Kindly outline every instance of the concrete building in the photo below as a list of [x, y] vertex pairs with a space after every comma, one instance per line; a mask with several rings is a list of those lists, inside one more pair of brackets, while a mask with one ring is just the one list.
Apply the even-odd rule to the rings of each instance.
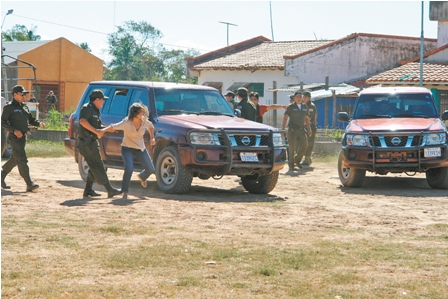
[[[372, 85], [393, 86], [422, 86], [430, 89], [435, 99], [441, 113], [448, 109], [448, 1], [430, 1], [430, 20], [434, 21], [438, 21], [438, 31], [437, 44], [438, 48], [425, 52], [422, 58], [422, 62], [420, 65], [420, 55], [417, 55], [411, 59], [402, 61], [401, 65], [371, 77], [365, 82]], [[423, 71], [420, 77], [420, 70]]]
[[61, 37], [52, 41], [34, 41], [4, 42], [2, 45], [3, 48], [2, 55], [5, 65], [10, 67], [20, 66], [16, 69], [17, 73], [7, 74], [8, 78], [33, 78], [34, 74], [32, 68], [19, 68], [27, 65], [19, 61], [28, 62], [34, 66], [36, 74], [36, 81], [30, 80], [8, 80], [6, 88], [3, 88], [5, 82], [2, 79], [2, 89], [6, 92], [10, 92], [13, 85], [19, 84], [24, 86], [28, 90], [36, 90], [35, 96], [39, 103], [39, 109], [42, 113], [47, 111], [47, 103], [45, 98], [50, 90], [54, 92], [58, 99], [57, 107], [59, 111], [66, 111], [75, 108], [86, 86], [92, 81], [102, 80], [103, 74], [103, 61], [92, 54], [66, 39]]

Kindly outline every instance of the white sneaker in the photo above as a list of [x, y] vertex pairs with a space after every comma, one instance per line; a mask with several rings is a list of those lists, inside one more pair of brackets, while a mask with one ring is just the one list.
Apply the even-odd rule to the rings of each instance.
[[140, 176], [141, 175], [138, 175], [138, 179], [139, 179], [141, 184], [143, 188], [146, 188], [147, 186], [147, 181], [142, 179]]

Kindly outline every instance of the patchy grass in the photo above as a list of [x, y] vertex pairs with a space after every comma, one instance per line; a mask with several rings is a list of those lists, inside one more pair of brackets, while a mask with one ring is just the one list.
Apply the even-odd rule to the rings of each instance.
[[66, 150], [63, 142], [56, 142], [44, 140], [27, 140], [26, 149], [27, 155], [29, 158], [33, 157], [54, 158], [70, 156], [69, 155]]
[[[323, 240], [312, 231], [292, 234], [286, 227], [263, 231], [263, 238], [209, 239], [207, 231], [194, 235], [187, 229], [165, 227], [155, 231], [150, 225], [145, 228], [140, 228], [131, 222], [142, 218], [140, 213], [135, 211], [132, 217], [126, 216], [126, 212], [107, 212], [97, 219], [82, 221], [82, 212], [60, 211], [46, 212], [29, 212], [26, 220], [11, 215], [2, 218], [2, 291], [4, 298], [221, 298], [399, 298], [409, 294], [415, 294], [409, 298], [446, 298], [446, 283], [448, 259], [445, 243], [442, 236], [447, 235], [447, 224], [437, 224], [430, 227], [428, 234], [441, 241], [430, 246], [423, 242], [415, 242], [413, 235], [387, 238], [365, 238], [356, 231], [321, 229], [318, 235], [327, 234], [335, 237]], [[257, 234], [256, 228], [247, 227], [246, 235]], [[283, 241], [281, 245], [271, 242], [279, 238]]]

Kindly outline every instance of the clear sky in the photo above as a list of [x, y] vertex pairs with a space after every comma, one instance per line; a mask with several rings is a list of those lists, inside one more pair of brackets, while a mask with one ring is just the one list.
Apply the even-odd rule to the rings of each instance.
[[[107, 62], [107, 34], [114, 32], [115, 28], [127, 21], [146, 21], [162, 32], [164, 37], [159, 41], [167, 48], [187, 49], [194, 48], [203, 53], [211, 51], [227, 46], [227, 30], [230, 45], [261, 35], [277, 41], [328, 39], [339, 39], [354, 33], [368, 33], [420, 37], [421, 31], [422, 1], [416, 1], [19, 1], [1, 1], [2, 31], [8, 30], [17, 24], [24, 25], [28, 28], [37, 25], [36, 34], [41, 35], [43, 41], [63, 37], [75, 43], [87, 42], [93, 54]], [[424, 36], [428, 38], [437, 38], [437, 21], [429, 21], [429, 1], [425, 1], [423, 14]], [[5, 16], [9, 8], [14, 10], [12, 14]], [[227, 22], [238, 26], [223, 24], [219, 22]]]

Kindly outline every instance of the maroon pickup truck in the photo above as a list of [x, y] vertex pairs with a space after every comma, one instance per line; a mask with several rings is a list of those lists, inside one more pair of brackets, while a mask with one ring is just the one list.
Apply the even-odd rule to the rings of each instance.
[[[154, 123], [156, 144], [151, 146], [148, 132], [144, 137], [147, 149], [155, 165], [158, 188], [167, 193], [183, 193], [188, 191], [194, 177], [201, 179], [213, 178], [217, 180], [226, 175], [234, 175], [240, 177], [244, 188], [251, 193], [266, 194], [273, 190], [278, 180], [279, 172], [287, 161], [287, 144], [281, 131], [276, 128], [236, 117], [233, 111], [219, 92], [213, 88], [199, 85], [153, 82], [117, 81], [101, 81], [89, 83], [75, 111], [70, 118], [68, 136], [65, 140], [66, 150], [75, 158], [81, 177], [86, 180], [88, 167], [84, 159], [78, 152], [75, 145], [78, 132], [80, 110], [83, 104], [88, 103], [91, 90], [100, 89], [108, 98], [100, 112], [103, 125], [120, 122], [127, 115], [130, 105], [136, 102], [140, 102], [147, 106], [150, 112], [149, 119]], [[101, 154], [106, 167], [124, 169], [121, 153], [122, 131], [111, 133], [106, 133], [99, 141]], [[135, 160], [134, 171], [141, 171], [141, 166]]]
[[348, 122], [342, 141], [342, 150], [339, 155], [338, 168], [339, 177], [342, 184], [347, 187], [361, 187], [367, 170], [382, 175], [389, 173], [405, 173], [409, 174], [425, 172], [428, 184], [434, 189], [448, 189], [448, 161], [447, 128], [443, 121], [448, 120], [448, 110], [444, 112], [440, 118], [431, 92], [425, 88], [413, 87], [379, 87], [362, 90], [356, 102], [351, 117], [345, 112], [338, 112], [337, 119], [342, 122]]

